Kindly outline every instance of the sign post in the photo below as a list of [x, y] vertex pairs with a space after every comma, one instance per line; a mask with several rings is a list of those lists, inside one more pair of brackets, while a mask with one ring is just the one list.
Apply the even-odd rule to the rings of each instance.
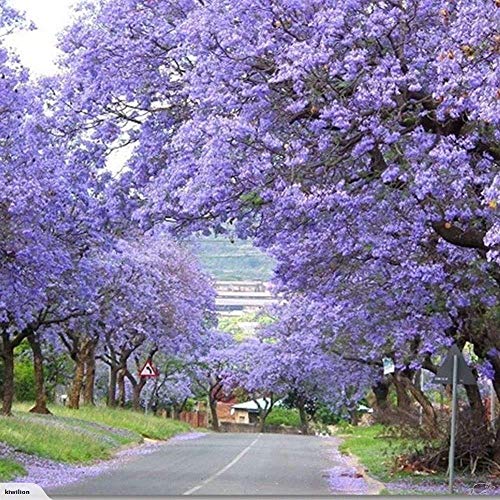
[[456, 431], [457, 395], [458, 364], [458, 358], [456, 354], [453, 357], [452, 387], [452, 405], [451, 426], [450, 437], [449, 460], [449, 493], [453, 494], [454, 469], [455, 445]]
[[437, 372], [433, 382], [447, 385], [452, 384], [452, 408], [450, 432], [449, 463], [448, 461], [449, 489], [449, 493], [453, 494], [454, 470], [455, 446], [457, 422], [457, 391], [459, 382], [465, 385], [476, 385], [477, 383], [475, 378], [467, 364], [462, 354], [455, 344], [450, 349], [443, 363]]
[[[139, 376], [143, 379], [147, 380], [151, 378], [155, 378], [159, 377], [159, 371], [153, 363], [151, 359], [148, 359], [139, 372]], [[149, 400], [147, 398], [145, 406], [145, 415], [149, 414], [148, 413]]]
[[494, 432], [496, 431], [496, 421], [495, 406], [495, 402], [496, 396], [494, 388], [493, 381], [491, 381], [490, 392], [490, 415], [491, 425]]

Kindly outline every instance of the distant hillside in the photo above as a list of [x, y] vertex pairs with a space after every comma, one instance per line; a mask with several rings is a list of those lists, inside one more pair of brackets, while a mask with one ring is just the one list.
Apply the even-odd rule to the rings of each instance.
[[217, 280], [233, 280], [237, 281], [244, 280], [267, 280], [271, 279], [274, 264], [273, 260], [254, 247], [250, 241], [237, 240], [233, 243], [229, 240], [225, 238], [206, 237], [197, 239], [193, 243], [194, 251], [197, 255], [205, 270]]

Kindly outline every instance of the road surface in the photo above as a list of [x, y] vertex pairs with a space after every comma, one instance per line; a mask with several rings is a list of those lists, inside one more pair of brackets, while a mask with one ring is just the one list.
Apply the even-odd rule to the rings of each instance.
[[84, 496], [101, 495], [105, 496], [190, 495], [299, 495], [309, 497], [315, 495], [331, 495], [327, 480], [327, 470], [337, 465], [331, 456], [332, 443], [329, 439], [315, 436], [280, 435], [276, 434], [211, 433], [197, 439], [187, 440], [173, 440], [149, 455], [134, 457], [116, 469], [107, 471], [99, 476], [51, 490], [47, 489], [48, 496]]

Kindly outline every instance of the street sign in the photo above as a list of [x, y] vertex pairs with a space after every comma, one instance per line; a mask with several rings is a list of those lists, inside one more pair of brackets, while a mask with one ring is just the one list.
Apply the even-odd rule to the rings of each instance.
[[433, 382], [443, 384], [452, 384], [452, 407], [450, 431], [450, 443], [448, 463], [448, 477], [449, 493], [453, 495], [454, 487], [454, 472], [455, 446], [457, 422], [457, 400], [458, 396], [457, 391], [457, 387], [459, 383], [466, 385], [477, 385], [476, 380], [458, 347], [454, 343], [448, 352], [446, 358], [437, 372]]
[[159, 376], [159, 372], [151, 360], [148, 359], [142, 368], [139, 373], [140, 378], [155, 378]]
[[458, 370], [457, 375], [457, 382], [466, 385], [477, 385], [476, 379], [472, 373], [458, 347], [454, 344], [448, 352], [444, 361], [438, 370], [434, 379], [433, 378], [433, 383], [438, 383], [447, 385], [453, 383], [453, 362], [454, 356], [457, 356], [457, 366]]
[[393, 360], [390, 358], [383, 358], [383, 371], [384, 375], [385, 375], [396, 372], [395, 371], [395, 366]]

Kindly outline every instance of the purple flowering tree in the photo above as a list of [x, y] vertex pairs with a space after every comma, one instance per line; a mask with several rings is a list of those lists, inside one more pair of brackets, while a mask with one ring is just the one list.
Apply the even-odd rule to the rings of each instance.
[[[500, 10], [497, 0], [320, 1], [190, 0], [102, 0], [82, 7], [81, 19], [63, 35], [65, 76], [56, 90], [61, 129], [66, 135], [76, 128], [85, 147], [75, 147], [73, 157], [103, 163], [106, 153], [125, 146], [132, 150], [125, 171], [113, 185], [109, 226], [130, 218], [147, 229], [166, 220], [174, 230], [224, 232], [251, 239], [277, 259], [276, 288], [296, 311], [284, 313], [274, 335], [281, 340], [275, 344], [257, 339], [236, 347], [237, 357], [205, 348], [201, 375], [209, 395], [221, 388], [223, 368], [253, 394], [281, 393], [309, 386], [315, 362], [339, 376], [347, 399], [352, 385], [361, 375], [364, 388], [376, 370], [375, 384], [383, 383], [380, 374], [382, 357], [392, 358], [397, 370], [391, 378], [402, 406], [415, 398], [430, 423], [434, 420], [433, 407], [414, 383], [415, 371], [422, 367], [435, 371], [436, 356], [452, 343], [471, 343], [500, 396], [500, 337], [497, 324], [500, 241], [498, 214], [499, 188], [498, 26]], [[76, 261], [51, 240], [51, 234], [42, 231], [29, 241], [37, 257], [35, 242], [48, 254], [24, 269], [43, 267], [36, 293], [20, 279], [5, 306], [2, 352], [12, 352], [12, 342], [45, 307], [44, 290], [66, 270], [60, 263]], [[27, 206], [34, 204], [28, 227], [47, 216], [41, 204], [48, 169], [23, 171], [16, 162], [31, 148], [9, 143], [9, 148], [17, 148], [10, 175], [33, 176], [39, 189], [28, 205], [13, 195], [21, 209], [4, 209], [5, 226], [18, 238]], [[13, 82], [18, 80], [9, 68], [3, 95], [25, 108]], [[484, 412], [478, 391], [469, 387], [467, 395], [478, 421]], [[120, 327], [111, 336], [118, 353], [124, 341]], [[30, 290], [33, 307], [18, 309], [26, 290]], [[137, 349], [154, 349], [158, 339], [141, 342]], [[289, 364], [276, 362], [279, 347]], [[47, 155], [47, 147], [31, 149], [36, 155]], [[242, 359], [240, 367], [228, 366], [229, 359]], [[500, 432], [495, 442], [496, 458], [500, 455]], [[300, 357], [315, 347], [319, 356]], [[6, 264], [13, 251], [4, 243]], [[8, 290], [14, 280], [5, 278]], [[125, 377], [134, 385], [131, 372]]]
[[156, 353], [166, 355], [176, 353], [180, 355], [190, 346], [201, 342], [204, 331], [213, 323], [213, 293], [210, 282], [201, 272], [192, 258], [169, 238], [161, 234], [138, 238], [134, 241], [118, 241], [114, 251], [96, 257], [100, 286], [95, 301], [95, 309], [89, 316], [75, 320], [62, 326], [58, 331], [59, 337], [75, 362], [75, 373], [69, 400], [69, 407], [78, 408], [82, 391], [84, 404], [93, 404], [93, 393], [96, 358], [109, 366], [108, 405], [115, 406], [117, 397], [121, 405], [125, 404], [125, 382], [129, 382], [132, 387], [132, 403], [136, 411], [140, 409], [141, 393], [146, 381], [139, 378], [138, 373], [144, 361], [153, 358]]
[[185, 356], [186, 366], [186, 373], [191, 380], [192, 391], [199, 397], [207, 398], [210, 412], [210, 422], [213, 430], [219, 431], [219, 423], [217, 411], [217, 402], [224, 394], [228, 390], [227, 381], [227, 371], [229, 367], [240, 362], [234, 355], [235, 340], [231, 334], [214, 329], [210, 329], [203, 337], [201, 342]]
[[[364, 0], [316, 2], [265, 2], [256, 10], [252, 1], [219, 0], [205, 3], [158, 1], [101, 2], [67, 33], [63, 43], [68, 65], [82, 84], [67, 97], [90, 114], [89, 123], [105, 114], [103, 130], [112, 130], [134, 148], [122, 186], [133, 200], [139, 191], [147, 202], [134, 214], [146, 225], [168, 218], [182, 228], [235, 232], [239, 236], [252, 238], [277, 258], [279, 283], [283, 292], [311, 290], [316, 296], [337, 285], [339, 280], [357, 274], [360, 280], [374, 279], [392, 284], [410, 279], [424, 280], [423, 288], [444, 279], [443, 292], [453, 295], [446, 306], [450, 316], [438, 326], [443, 336], [452, 322], [463, 332], [464, 317], [485, 317], [497, 301], [499, 276], [497, 261], [498, 146], [498, 105], [495, 67], [497, 4], [493, 1], [390, 2], [385, 4]], [[466, 333], [482, 358], [497, 366], [498, 337], [476, 330]], [[411, 314], [420, 314], [428, 299], [415, 296]], [[121, 62], [124, 58], [137, 62], [123, 72]], [[407, 326], [414, 324], [408, 315]]]
[[300, 417], [302, 432], [307, 434], [309, 421], [314, 415], [320, 404], [337, 413], [347, 412], [354, 414], [360, 401], [366, 394], [370, 387], [379, 376], [377, 364], [364, 357], [350, 357], [348, 349], [342, 349], [337, 341], [332, 344], [331, 331], [326, 317], [319, 314], [316, 308], [321, 306], [308, 302], [304, 305], [296, 301], [284, 307], [277, 309], [278, 320], [265, 328], [259, 333], [260, 341], [270, 349], [271, 355], [268, 360], [257, 356], [257, 365], [270, 369], [277, 378], [274, 383], [276, 393], [286, 401], [297, 409]]
[[[10, 415], [12, 406], [14, 349], [27, 339], [33, 351], [37, 398], [33, 411], [47, 412], [44, 400], [43, 363], [40, 342], [42, 331], [87, 313], [87, 306], [75, 299], [88, 295], [92, 287], [88, 279], [87, 253], [92, 243], [101, 242], [103, 238], [97, 233], [101, 230], [100, 203], [90, 192], [95, 186], [91, 170], [87, 171], [85, 162], [74, 163], [79, 149], [78, 144], [53, 136], [54, 120], [44, 109], [45, 90], [28, 82], [28, 74], [13, 54], [0, 45], [1, 69], [0, 98], [3, 117], [1, 126], [0, 215], [2, 234], [0, 241], [0, 322], [1, 338], [0, 351], [4, 366], [3, 397], [3, 414]], [[6, 31], [14, 29], [23, 20], [2, 1], [0, 5], [0, 29]]]

